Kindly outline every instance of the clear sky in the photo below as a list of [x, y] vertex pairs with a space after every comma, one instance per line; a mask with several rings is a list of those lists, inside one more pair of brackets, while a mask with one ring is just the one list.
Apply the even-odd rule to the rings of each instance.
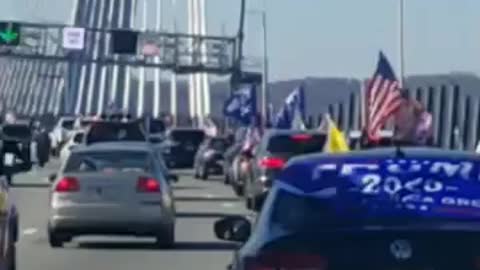
[[[394, 66], [398, 69], [398, 0], [267, 0], [270, 74], [272, 80], [299, 78], [310, 76], [331, 76], [368, 77], [373, 71], [379, 49], [384, 50]], [[406, 0], [406, 74], [419, 74], [444, 73], [455, 71], [480, 73], [480, 0]], [[45, 20], [61, 21], [67, 19], [72, 0], [2, 0], [2, 8], [0, 12], [0, 19]], [[224, 31], [229, 34], [234, 34], [238, 28], [239, 0], [206, 0], [208, 6], [209, 30], [210, 34], [220, 34]], [[247, 17], [247, 55], [255, 57], [261, 56], [262, 38], [260, 15], [250, 12]], [[171, 14], [176, 14], [180, 30], [186, 31], [186, 0], [177, 0], [177, 12], [173, 11], [169, 0], [164, 0], [164, 22], [166, 28], [171, 28], [173, 19]], [[155, 0], [147, 0], [149, 7], [148, 20], [153, 27]], [[258, 10], [263, 8], [263, 0], [249, 0], [249, 10]], [[140, 9], [137, 18], [141, 15]]]

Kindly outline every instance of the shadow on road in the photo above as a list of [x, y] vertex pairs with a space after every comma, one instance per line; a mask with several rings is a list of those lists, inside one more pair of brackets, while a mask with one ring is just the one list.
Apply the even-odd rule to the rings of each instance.
[[174, 185], [173, 190], [201, 190], [205, 189], [205, 187], [193, 186], [175, 186]]
[[197, 196], [176, 196], [175, 199], [176, 201], [191, 202], [199, 201], [212, 202], [237, 202], [241, 200], [240, 198], [234, 197], [214, 196], [215, 197]]
[[215, 242], [190, 242], [180, 241], [176, 242], [174, 247], [170, 249], [164, 249], [157, 247], [154, 243], [122, 242], [82, 242], [78, 244], [78, 248], [85, 249], [98, 249], [121, 250], [167, 250], [178, 251], [176, 250], [185, 251], [212, 251], [231, 250], [235, 249], [237, 245], [233, 243]]
[[48, 183], [14, 183], [14, 184], [10, 186], [13, 188], [46, 188], [50, 187], [50, 184]]
[[233, 215], [231, 214], [217, 212], [177, 212], [176, 215], [177, 218], [223, 218], [225, 217]]

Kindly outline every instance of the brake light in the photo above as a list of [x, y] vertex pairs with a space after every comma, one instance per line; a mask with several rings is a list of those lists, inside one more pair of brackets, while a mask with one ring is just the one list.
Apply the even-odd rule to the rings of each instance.
[[291, 139], [295, 141], [302, 142], [307, 141], [312, 139], [312, 136], [307, 134], [296, 134], [291, 136]]
[[55, 188], [55, 192], [74, 192], [79, 191], [80, 187], [78, 179], [74, 177], [64, 177], [58, 182]]
[[284, 167], [285, 163], [285, 162], [283, 159], [271, 157], [268, 157], [261, 160], [259, 166], [268, 169], [281, 169]]
[[303, 254], [295, 254], [273, 253], [265, 254], [258, 257], [250, 258], [246, 259], [246, 269], [251, 270], [273, 270], [277, 269], [294, 270], [328, 270], [328, 260], [324, 257], [319, 255]]
[[138, 181], [137, 182], [137, 190], [138, 192], [147, 193], [160, 192], [160, 185], [159, 183], [156, 179], [148, 177], [139, 177]]

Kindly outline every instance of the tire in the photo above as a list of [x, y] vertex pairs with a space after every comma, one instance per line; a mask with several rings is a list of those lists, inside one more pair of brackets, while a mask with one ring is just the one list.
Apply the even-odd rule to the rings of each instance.
[[199, 179], [200, 177], [198, 172], [198, 168], [196, 165], [194, 168], [194, 179]]
[[68, 239], [57, 234], [58, 233], [49, 232], [48, 238], [50, 246], [53, 248], [59, 248], [63, 247], [63, 244], [68, 241]]
[[7, 182], [9, 186], [13, 186], [13, 175], [11, 174], [7, 174], [6, 176]]
[[158, 247], [160, 249], [170, 249], [174, 247], [175, 243], [175, 229], [173, 224], [170, 229], [166, 232], [165, 232], [160, 235], [156, 237], [156, 247]]
[[7, 268], [5, 269], [10, 270], [16, 270], [16, 246], [15, 244], [11, 244], [9, 247], [8, 253], [7, 256], [7, 260], [6, 264]]
[[225, 173], [224, 175], [224, 179], [223, 183], [226, 185], [229, 185], [231, 181], [230, 182], [230, 178], [228, 173]]
[[200, 174], [200, 179], [206, 181], [204, 180], [208, 180], [208, 175], [207, 168], [204, 166], [202, 166]]
[[244, 189], [243, 187], [236, 184], [232, 183], [232, 185], [234, 192], [237, 196], [242, 197], [244, 194]]

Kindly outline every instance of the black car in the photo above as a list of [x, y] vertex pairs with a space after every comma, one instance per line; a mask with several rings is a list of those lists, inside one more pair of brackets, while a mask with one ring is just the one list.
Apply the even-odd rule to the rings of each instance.
[[18, 242], [19, 232], [19, 215], [8, 184], [5, 178], [0, 178], [0, 269], [11, 270], [16, 270], [16, 243]]
[[203, 180], [207, 180], [210, 174], [219, 175], [223, 173], [224, 165], [224, 154], [228, 146], [228, 142], [227, 138], [219, 137], [208, 137], [200, 146], [195, 156], [194, 171], [195, 171], [194, 176]]
[[240, 249], [235, 251], [230, 269], [235, 270], [270, 269], [311, 269], [334, 270], [363, 269], [375, 270], [398, 269], [474, 270], [479, 269], [480, 251], [480, 206], [479, 157], [473, 153], [427, 148], [381, 148], [342, 154], [318, 154], [295, 158], [289, 162], [277, 181], [273, 185], [253, 228], [250, 221], [240, 216], [227, 217], [215, 222], [215, 233], [218, 238], [242, 243]]
[[84, 139], [84, 144], [89, 145], [95, 143], [118, 141], [122, 141], [143, 142], [147, 141], [147, 136], [145, 130], [145, 124], [143, 120], [139, 119], [137, 120], [122, 121], [110, 120], [100, 120], [96, 121], [90, 125], [85, 134]]
[[170, 168], [192, 168], [194, 164], [194, 158], [197, 151], [201, 143], [204, 141], [205, 135], [204, 131], [200, 129], [186, 128], [175, 128], [167, 131], [165, 140], [162, 144], [164, 157], [167, 164]]
[[260, 143], [255, 150], [249, 166], [251, 171], [249, 175], [246, 179], [244, 194], [246, 201], [247, 208], [251, 209], [255, 208], [254, 204], [264, 199], [270, 188], [274, 180], [282, 170], [288, 160], [293, 157], [306, 154], [322, 152], [327, 138], [326, 134], [320, 133], [313, 131], [289, 130], [270, 130], [265, 133]]

